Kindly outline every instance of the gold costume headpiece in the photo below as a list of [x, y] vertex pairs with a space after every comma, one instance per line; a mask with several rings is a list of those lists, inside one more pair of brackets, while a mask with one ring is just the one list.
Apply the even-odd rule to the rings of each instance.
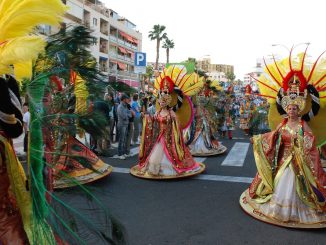
[[289, 82], [287, 91], [284, 92], [282, 88], [280, 92], [281, 92], [282, 97], [281, 104], [282, 108], [286, 111], [286, 108], [290, 105], [296, 105], [298, 106], [299, 114], [305, 109], [307, 96], [307, 91], [308, 90], [304, 89], [304, 92], [300, 92], [300, 80], [297, 80], [295, 75], [292, 80]]
[[293, 104], [298, 105], [298, 110], [301, 115], [301, 119], [309, 123], [309, 125], [316, 137], [316, 144], [323, 144], [326, 139], [326, 125], [324, 122], [326, 115], [326, 62], [323, 56], [326, 52], [323, 52], [314, 62], [307, 54], [308, 45], [307, 43], [304, 52], [297, 52], [293, 54], [294, 49], [300, 45], [296, 45], [291, 48], [288, 58], [276, 60], [274, 54], [271, 61], [268, 65], [264, 59], [265, 66], [264, 71], [258, 79], [254, 77], [252, 78], [258, 82], [260, 92], [259, 96], [266, 97], [270, 106], [268, 119], [270, 128], [275, 129], [287, 114], [286, 109], [288, 105]]

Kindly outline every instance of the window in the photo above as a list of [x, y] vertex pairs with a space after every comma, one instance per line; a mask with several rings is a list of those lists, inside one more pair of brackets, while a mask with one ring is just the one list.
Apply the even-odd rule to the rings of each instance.
[[97, 26], [97, 18], [93, 18], [93, 26]]

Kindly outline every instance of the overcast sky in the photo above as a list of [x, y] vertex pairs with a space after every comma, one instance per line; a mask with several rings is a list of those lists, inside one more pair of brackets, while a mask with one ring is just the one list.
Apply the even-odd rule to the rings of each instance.
[[[161, 1], [149, 0], [102, 0], [107, 6], [137, 25], [137, 29], [143, 34], [143, 45], [142, 50], [147, 53], [147, 61], [155, 61], [156, 51], [156, 42], [148, 40], [148, 33], [155, 24], [165, 25], [168, 37], [175, 41], [175, 48], [170, 51], [170, 61], [175, 62], [185, 60], [189, 57], [202, 58], [209, 54], [213, 63], [218, 63], [234, 65], [237, 78], [242, 79], [244, 74], [252, 71], [256, 63], [256, 59], [274, 53], [284, 55], [288, 53], [284, 47], [272, 47], [272, 44], [281, 44], [288, 47], [304, 42], [310, 42], [310, 52], [314, 57], [326, 50], [326, 35], [325, 31], [326, 21], [326, 1], [320, 0], [222, 0], [165, 0]], [[166, 62], [165, 49], [160, 49], [160, 62]]]

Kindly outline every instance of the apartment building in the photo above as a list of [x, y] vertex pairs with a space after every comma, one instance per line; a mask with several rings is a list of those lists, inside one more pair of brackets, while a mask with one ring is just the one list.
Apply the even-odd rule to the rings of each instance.
[[212, 64], [211, 61], [210, 57], [206, 57], [204, 58], [196, 61], [197, 63], [196, 65], [198, 69], [200, 69], [210, 73], [213, 72], [222, 72], [225, 74], [230, 73], [234, 73], [234, 67], [233, 65], [219, 64]]
[[249, 84], [253, 89], [254, 91], [258, 90], [258, 85], [256, 79], [258, 79], [263, 72], [262, 63], [263, 62], [261, 58], [258, 58], [256, 61], [256, 65], [251, 72], [248, 73], [244, 75], [244, 79], [243, 86], [245, 86]]
[[[139, 87], [139, 80], [138, 75], [134, 73], [134, 62], [135, 52], [142, 51], [142, 34], [136, 30], [136, 25], [126, 18], [119, 16], [119, 14], [113, 10], [107, 7], [100, 0], [62, 0], [69, 8], [64, 17], [64, 25], [71, 25], [82, 24], [93, 30], [92, 35], [95, 37], [96, 41], [90, 49], [93, 55], [97, 60], [100, 70], [108, 77], [108, 81], [118, 81], [123, 82], [134, 87]], [[50, 30], [49, 26], [41, 26], [41, 31], [45, 34], [52, 34], [55, 30]]]

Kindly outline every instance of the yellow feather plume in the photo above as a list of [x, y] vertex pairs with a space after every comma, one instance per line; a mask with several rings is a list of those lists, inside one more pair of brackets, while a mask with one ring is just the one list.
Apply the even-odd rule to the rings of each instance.
[[188, 96], [191, 96], [198, 93], [200, 91], [204, 84], [204, 80], [203, 78], [199, 78], [198, 74], [195, 73], [187, 74], [187, 70], [185, 66], [181, 65], [172, 65], [167, 68], [166, 67], [162, 73], [161, 73], [159, 77], [157, 77], [154, 83], [154, 87], [156, 91], [160, 89], [160, 85], [166, 76], [170, 77], [176, 86], [181, 89], [184, 94]]
[[82, 79], [80, 75], [78, 73], [75, 80], [74, 94], [75, 92], [76, 100], [76, 106], [75, 113], [79, 114], [83, 114], [86, 113], [87, 109], [87, 98], [89, 95], [86, 84], [86, 81]]
[[36, 59], [38, 55], [44, 48], [46, 44], [43, 38], [36, 36], [28, 36], [12, 39], [6, 43], [0, 46], [0, 64], [4, 65], [8, 65], [25, 62], [27, 61]]
[[0, 42], [17, 37], [24, 36], [30, 33], [37, 25], [42, 24], [58, 25], [62, 19], [62, 17], [67, 7], [63, 4], [61, 0], [0, 0]]
[[14, 66], [14, 74], [17, 81], [21, 81], [25, 78], [30, 79], [32, 76], [32, 68], [33, 64], [32, 60], [30, 60], [25, 62], [19, 63], [15, 63]]

